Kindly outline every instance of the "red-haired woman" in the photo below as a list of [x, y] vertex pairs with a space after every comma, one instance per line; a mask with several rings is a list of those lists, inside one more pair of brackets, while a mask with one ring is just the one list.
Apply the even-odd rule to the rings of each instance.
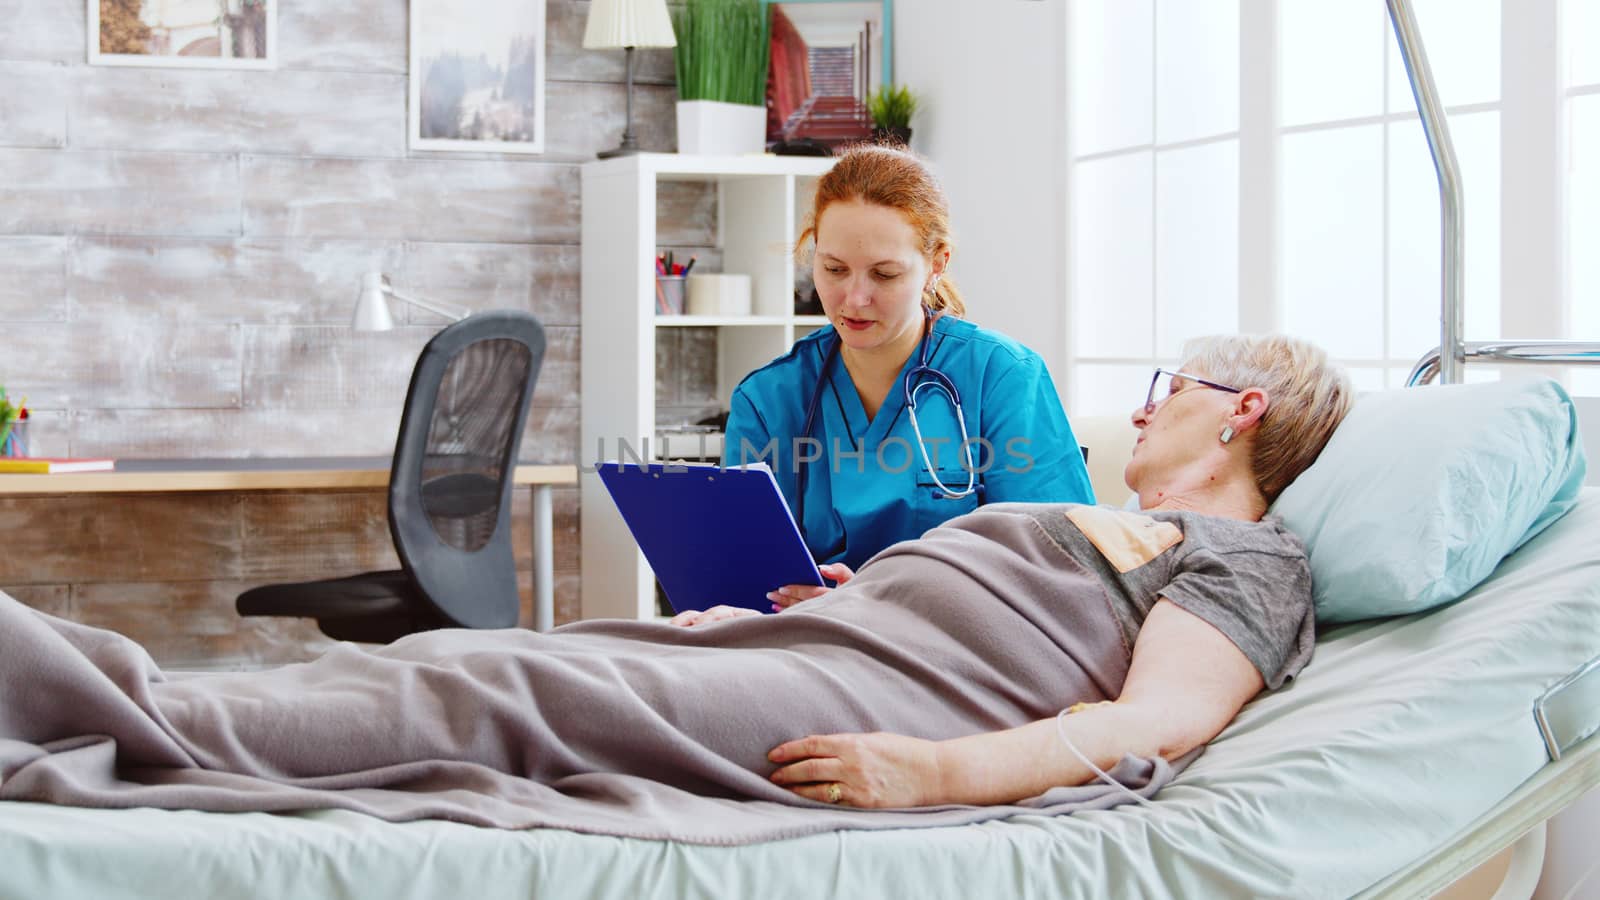
[[[875, 145], [849, 149], [819, 182], [814, 205], [795, 252], [811, 252], [814, 283], [831, 325], [799, 339], [787, 354], [746, 377], [733, 394], [722, 463], [731, 466], [763, 461], [771, 466], [812, 553], [828, 578], [843, 583], [869, 556], [986, 503], [1001, 501], [1094, 502], [1086, 468], [1046, 367], [1037, 354], [1017, 341], [967, 322], [962, 297], [947, 273], [952, 251], [947, 199], [926, 164], [908, 152]], [[781, 609], [827, 589], [797, 585], [778, 589], [768, 596]]]

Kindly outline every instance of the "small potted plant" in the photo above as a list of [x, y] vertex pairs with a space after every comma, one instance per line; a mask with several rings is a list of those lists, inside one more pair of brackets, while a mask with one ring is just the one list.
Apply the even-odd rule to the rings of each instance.
[[765, 97], [768, 59], [768, 45], [763, 4], [758, 0], [687, 0], [673, 18], [677, 41], [675, 58], [679, 95], [677, 114], [679, 152], [695, 154], [738, 154], [763, 152], [766, 127]]
[[917, 108], [917, 98], [907, 87], [885, 84], [868, 95], [867, 106], [874, 125], [874, 136], [879, 142], [908, 146], [912, 135], [910, 121]]

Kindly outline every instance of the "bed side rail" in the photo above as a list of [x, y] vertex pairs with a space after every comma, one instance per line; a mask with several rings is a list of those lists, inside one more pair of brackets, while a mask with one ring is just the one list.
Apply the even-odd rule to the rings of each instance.
[[1534, 702], [1534, 715], [1551, 760], [1558, 761], [1576, 745], [1600, 731], [1600, 677], [1600, 656], [1596, 656], [1581, 667], [1552, 686]]
[[1600, 735], [1593, 735], [1570, 749], [1560, 761], [1547, 764], [1487, 813], [1472, 822], [1438, 848], [1361, 893], [1357, 898], [1407, 898], [1432, 896], [1477, 867], [1600, 784]]
[[1432, 896], [1533, 831], [1531, 847], [1542, 859], [1542, 823], [1600, 785], [1600, 677], [1600, 656], [1596, 656], [1550, 687], [1534, 702], [1534, 717], [1551, 760], [1487, 813], [1470, 823], [1442, 845], [1357, 895], [1362, 900]]
[[[1458, 363], [1477, 360], [1501, 363], [1549, 365], [1600, 365], [1600, 342], [1584, 341], [1532, 341], [1498, 340], [1498, 341], [1458, 343]], [[1435, 348], [1421, 358], [1413, 368], [1406, 382], [1408, 386], [1428, 384], [1441, 373], [1443, 355], [1440, 348]]]

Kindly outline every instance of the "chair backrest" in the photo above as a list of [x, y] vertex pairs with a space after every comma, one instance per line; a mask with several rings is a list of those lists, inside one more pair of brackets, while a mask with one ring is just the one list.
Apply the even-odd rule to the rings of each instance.
[[512, 310], [474, 314], [440, 331], [422, 350], [412, 375], [395, 450], [389, 490], [389, 524], [401, 565], [438, 613], [458, 626], [478, 628], [510, 627], [516, 624], [520, 607], [510, 537], [512, 477], [529, 406], [545, 348], [543, 328], [533, 316]]

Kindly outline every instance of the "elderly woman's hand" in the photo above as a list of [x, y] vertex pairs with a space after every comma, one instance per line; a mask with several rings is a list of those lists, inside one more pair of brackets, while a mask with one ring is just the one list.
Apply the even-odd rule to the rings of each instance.
[[677, 614], [670, 620], [669, 624], [677, 626], [688, 627], [702, 625], [733, 618], [755, 615], [761, 615], [756, 610], [720, 605], [705, 611], [689, 610]]
[[[787, 585], [767, 594], [767, 599], [772, 600], [774, 612], [780, 612], [797, 603], [824, 595], [833, 588], [810, 585]], [[854, 577], [854, 572], [847, 566], [841, 563], [819, 565], [819, 570], [824, 577], [835, 582], [835, 587], [841, 586]]]
[[935, 742], [890, 733], [814, 735], [781, 744], [768, 753], [769, 760], [780, 765], [770, 779], [799, 795], [818, 801], [865, 808], [925, 806], [942, 802], [941, 766]]

